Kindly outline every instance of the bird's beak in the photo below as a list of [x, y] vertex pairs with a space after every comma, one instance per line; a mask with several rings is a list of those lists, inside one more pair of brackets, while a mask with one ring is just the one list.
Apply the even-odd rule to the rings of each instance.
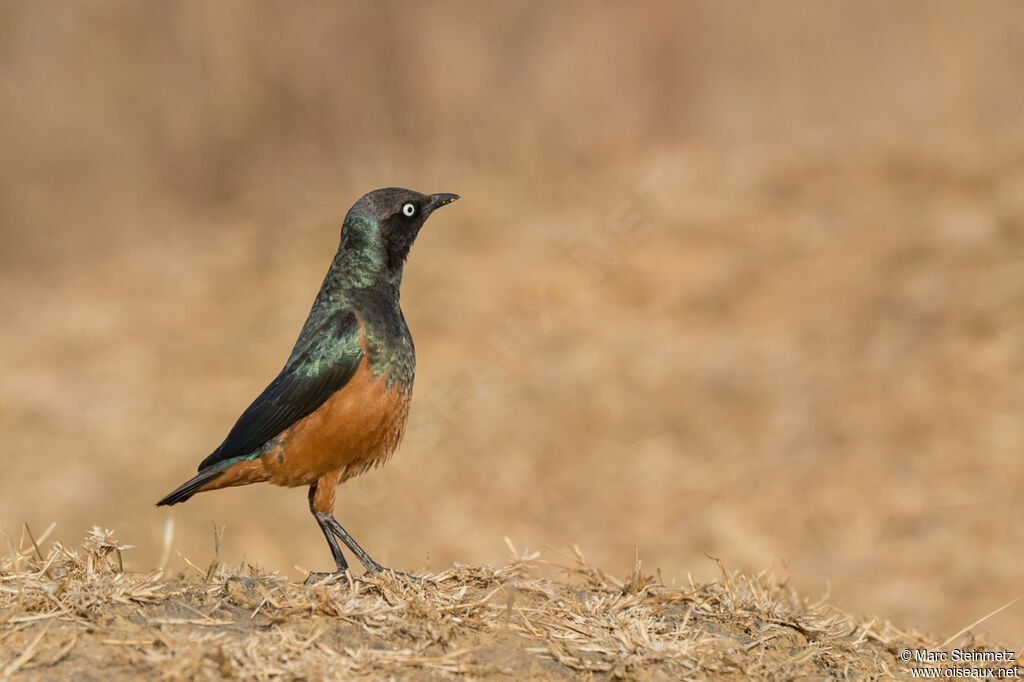
[[452, 202], [460, 198], [459, 195], [448, 193], [440, 193], [436, 194], [430, 195], [431, 200], [426, 207], [426, 211], [428, 214], [439, 208]]

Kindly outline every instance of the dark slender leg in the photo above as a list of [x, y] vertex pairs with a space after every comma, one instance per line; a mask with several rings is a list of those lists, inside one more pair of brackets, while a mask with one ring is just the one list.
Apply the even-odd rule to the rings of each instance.
[[329, 545], [339, 573], [346, 571], [348, 568], [348, 564], [336, 539], [329, 525], [323, 520], [319, 514], [314, 513], [316, 519]]
[[329, 527], [334, 534], [353, 552], [363, 565], [367, 574], [386, 572], [411, 581], [434, 585], [432, 581], [395, 570], [386, 568], [371, 558], [333, 516], [319, 512], [313, 512], [317, 517], [318, 522]]
[[340, 524], [330, 513], [319, 511], [315, 508], [315, 501], [316, 493], [322, 482], [310, 487], [308, 495], [310, 511], [313, 515], [327, 540], [337, 567], [337, 574], [313, 572], [306, 578], [306, 584], [314, 583], [334, 575], [343, 575], [348, 576], [348, 564], [338, 543], [339, 538], [349, 550], [354, 553], [364, 567], [367, 574], [378, 573], [386, 571], [400, 577], [419, 582], [433, 583], [426, 580], [397, 571], [385, 568], [373, 559], [369, 555]]
[[353, 552], [363, 565], [365, 569], [368, 573], [376, 573], [385, 569], [367, 554], [333, 516], [315, 512], [318, 522], [327, 527]]
[[316, 486], [310, 488], [309, 493], [309, 502], [310, 510], [314, 517], [317, 521], [330, 547], [332, 555], [336, 563], [337, 573], [312, 572], [307, 578], [305, 583], [309, 584], [320, 581], [327, 577], [338, 574], [345, 574], [348, 570], [348, 564], [346, 560], [329, 523], [324, 520], [323, 515], [319, 513], [313, 508], [314, 497], [316, 490]]

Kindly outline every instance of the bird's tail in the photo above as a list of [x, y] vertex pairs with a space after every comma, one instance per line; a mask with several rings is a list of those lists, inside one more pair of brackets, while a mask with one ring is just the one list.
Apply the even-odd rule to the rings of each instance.
[[157, 502], [157, 506], [173, 505], [187, 500], [195, 494], [202, 486], [216, 478], [224, 472], [232, 462], [226, 462], [222, 464], [209, 467], [202, 470], [195, 476], [180, 486], [175, 490]]

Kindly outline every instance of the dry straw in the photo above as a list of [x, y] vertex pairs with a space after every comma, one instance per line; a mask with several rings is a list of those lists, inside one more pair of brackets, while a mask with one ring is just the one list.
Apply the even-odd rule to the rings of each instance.
[[[885, 621], [856, 619], [820, 601], [807, 601], [769, 574], [750, 576], [721, 568], [721, 579], [707, 584], [667, 585], [642, 571], [638, 559], [631, 575], [621, 581], [590, 564], [577, 547], [563, 564], [515, 551], [509, 565], [499, 568], [458, 565], [431, 577], [432, 584], [409, 583], [388, 574], [305, 586], [248, 565], [229, 569], [216, 556], [206, 571], [193, 563], [190, 574], [125, 572], [122, 553], [130, 547], [117, 542], [112, 531], [94, 529], [78, 551], [55, 543], [45, 556], [39, 546], [53, 527], [36, 540], [26, 528], [18, 544], [8, 538], [8, 555], [0, 561], [0, 679], [13, 676], [31, 678], [292, 679], [376, 678], [380, 677], [504, 679], [774, 679], [904, 677], [909, 668], [897, 658], [901, 649], [938, 647], [935, 638], [897, 628]], [[960, 645], [982, 646], [970, 638]]]

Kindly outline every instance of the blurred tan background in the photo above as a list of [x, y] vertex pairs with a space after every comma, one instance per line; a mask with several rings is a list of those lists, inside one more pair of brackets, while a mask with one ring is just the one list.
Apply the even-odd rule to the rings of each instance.
[[[667, 580], [714, 579], [713, 555], [730, 567], [786, 574], [804, 595], [947, 635], [1022, 594], [1024, 462], [1024, 14], [1019, 3], [711, 3], [167, 3], [0, 3], [0, 415], [3, 438], [0, 529], [15, 537], [25, 521], [38, 533], [56, 520], [55, 538], [75, 545], [93, 523], [118, 530], [133, 568], [148, 570], [159, 560], [165, 519], [175, 518], [174, 549], [205, 566], [212, 555], [212, 522], [225, 525], [224, 556], [303, 577], [301, 569], [329, 569], [330, 555], [300, 491], [258, 486], [202, 495], [169, 511], [152, 505], [189, 476], [284, 362], [333, 253], [343, 212], [364, 192], [388, 184], [464, 196], [428, 223], [406, 269], [403, 305], [417, 344], [419, 367], [409, 437], [390, 465], [340, 489], [336, 516], [382, 563], [414, 570], [507, 559], [503, 536], [553, 557], [573, 542], [610, 573], [628, 574], [635, 554]], [[1010, 644], [1024, 644], [1024, 601], [981, 626]]]

